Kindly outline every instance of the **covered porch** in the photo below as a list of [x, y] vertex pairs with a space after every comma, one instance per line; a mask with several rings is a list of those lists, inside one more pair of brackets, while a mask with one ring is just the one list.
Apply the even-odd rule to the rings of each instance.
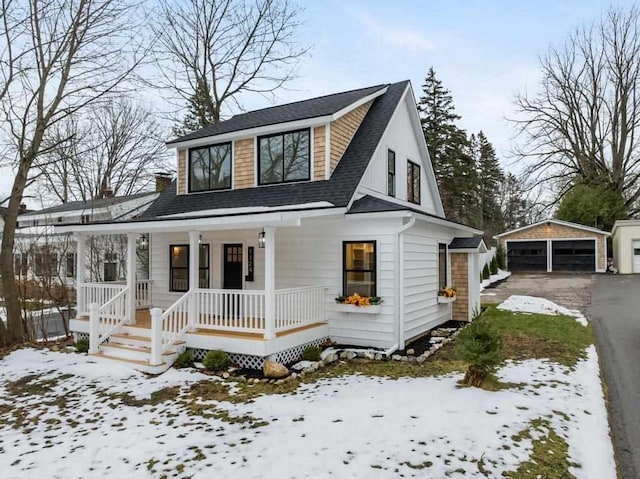
[[76, 234], [77, 254], [77, 318], [71, 321], [71, 330], [89, 334], [90, 354], [99, 354], [108, 347], [109, 338], [123, 334], [148, 339], [149, 365], [159, 365], [167, 362], [168, 353], [178, 351], [177, 345], [198, 349], [221, 349], [231, 353], [263, 356], [328, 336], [326, 311], [327, 287], [322, 285], [310, 285], [276, 288], [276, 225], [256, 228], [254, 223], [250, 228], [181, 230], [175, 228], [151, 232], [149, 236], [150, 279], [140, 280], [136, 278], [136, 252], [142, 233], [127, 233], [126, 282], [94, 283], [85, 281], [83, 262], [80, 258], [85, 258], [87, 234]]

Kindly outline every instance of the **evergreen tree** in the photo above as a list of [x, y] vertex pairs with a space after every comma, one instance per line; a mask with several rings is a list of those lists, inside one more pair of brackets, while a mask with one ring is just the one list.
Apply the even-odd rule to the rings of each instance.
[[475, 176], [473, 165], [473, 159], [470, 154], [466, 133], [454, 123], [461, 118], [455, 112], [453, 101], [450, 91], [444, 88], [441, 81], [437, 79], [434, 69], [430, 67], [422, 87], [422, 95], [417, 106], [421, 116], [422, 127], [437, 181], [445, 212], [450, 219], [466, 222], [472, 215], [469, 205], [469, 197], [473, 195]]
[[521, 183], [515, 175], [511, 173], [507, 173], [504, 178], [500, 191], [501, 205], [501, 209], [504, 222], [504, 230], [511, 230], [526, 225], [528, 221], [528, 212], [530, 205], [526, 199], [525, 193]]
[[555, 218], [602, 229], [607, 231], [611, 230], [616, 220], [627, 218], [625, 199], [620, 191], [614, 190], [604, 183], [591, 183], [579, 182], [566, 194], [560, 203]]
[[500, 186], [504, 179], [504, 174], [501, 168], [493, 146], [488, 140], [481, 130], [476, 137], [472, 136], [477, 144], [477, 159], [476, 166], [478, 174], [478, 199], [481, 221], [477, 226], [485, 231], [485, 236], [490, 239], [496, 234], [502, 231], [504, 227], [504, 221], [502, 212], [500, 208]]
[[188, 110], [181, 124], [174, 127], [173, 131], [176, 136], [182, 136], [210, 125], [219, 123], [220, 119], [214, 106], [214, 101], [211, 95], [208, 84], [205, 78], [201, 78], [197, 82], [194, 93], [190, 98], [188, 102]]

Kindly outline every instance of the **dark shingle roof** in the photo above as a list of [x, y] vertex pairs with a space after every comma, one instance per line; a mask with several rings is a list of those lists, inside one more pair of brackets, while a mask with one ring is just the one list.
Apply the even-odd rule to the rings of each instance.
[[233, 190], [183, 195], [176, 195], [176, 181], [141, 215], [141, 220], [166, 215], [178, 215], [182, 213], [229, 208], [255, 207], [260, 206], [271, 207], [322, 202], [328, 202], [337, 207], [344, 207], [349, 203], [390, 120], [408, 84], [408, 80], [389, 85], [387, 92], [375, 99], [348, 147], [329, 180], [275, 185]]
[[170, 141], [169, 144], [228, 133], [252, 128], [330, 115], [335, 113], [359, 100], [384, 88], [389, 85], [378, 85], [369, 87], [286, 104], [253, 111], [233, 116], [229, 119], [216, 125], [212, 125]]
[[450, 250], [461, 249], [474, 249], [480, 246], [480, 245], [483, 240], [482, 236], [475, 236], [473, 237], [457, 237], [452, 240], [448, 247]]
[[44, 214], [49, 214], [79, 210], [89, 210], [103, 208], [135, 199], [153, 195], [156, 193], [154, 192], [145, 192], [132, 195], [89, 200], [90, 201], [79, 201], [69, 202], [40, 210], [32, 210], [28, 212], [31, 214], [35, 214], [39, 215]]

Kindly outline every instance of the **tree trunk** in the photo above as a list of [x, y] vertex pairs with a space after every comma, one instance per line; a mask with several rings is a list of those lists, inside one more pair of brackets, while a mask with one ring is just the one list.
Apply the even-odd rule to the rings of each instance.
[[22, 160], [15, 177], [4, 223], [2, 242], [0, 250], [0, 270], [7, 317], [7, 330], [4, 338], [0, 338], [6, 346], [21, 342], [27, 339], [21, 318], [20, 296], [14, 270], [14, 249], [15, 231], [17, 223], [17, 218], [27, 181], [28, 167], [32, 162]]

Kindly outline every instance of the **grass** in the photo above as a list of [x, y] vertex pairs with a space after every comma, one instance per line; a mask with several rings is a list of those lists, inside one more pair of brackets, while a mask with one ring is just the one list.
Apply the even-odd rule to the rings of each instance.
[[525, 439], [532, 440], [533, 447], [529, 459], [519, 465], [518, 469], [504, 473], [504, 477], [512, 479], [535, 479], [539, 478], [552, 479], [576, 479], [570, 471], [570, 467], [580, 467], [580, 465], [569, 461], [568, 456], [568, 446], [565, 440], [557, 434], [546, 419], [539, 418], [532, 421], [529, 428], [512, 437], [513, 443], [518, 443]]
[[488, 321], [500, 332], [503, 342], [503, 358], [518, 360], [533, 358], [544, 358], [572, 368], [580, 360], [586, 357], [585, 349], [593, 343], [593, 333], [590, 325], [586, 327], [577, 322], [575, 318], [561, 315], [551, 316], [536, 314], [526, 314], [500, 310], [492, 303], [481, 316]]

